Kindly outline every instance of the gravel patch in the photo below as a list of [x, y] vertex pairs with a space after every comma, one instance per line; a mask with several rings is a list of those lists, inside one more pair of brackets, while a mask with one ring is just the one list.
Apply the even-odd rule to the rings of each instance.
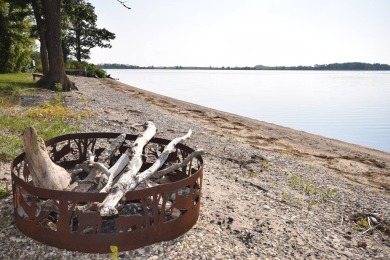
[[[109, 80], [74, 77], [78, 90], [66, 94], [65, 105], [79, 112], [90, 110], [94, 116], [78, 121], [83, 132], [102, 131], [136, 133], [128, 126], [152, 120], [158, 129], [157, 137], [172, 139], [192, 129], [194, 135], [184, 143], [195, 148], [202, 148], [207, 152], [204, 156], [205, 170], [201, 203], [201, 214], [197, 224], [189, 232], [174, 240], [162, 242], [134, 250], [119, 253], [119, 258], [128, 259], [330, 259], [390, 259], [390, 234], [381, 226], [368, 230], [356, 224], [356, 214], [364, 218], [368, 214], [374, 214], [382, 224], [390, 224], [390, 194], [386, 184], [390, 176], [390, 154], [344, 143], [202, 107], [158, 95]], [[13, 220], [12, 197], [0, 199], [0, 254], [2, 259], [111, 259], [111, 254], [88, 254], [63, 250], [44, 245], [29, 238], [18, 231]], [[10, 179], [9, 163], [4, 162], [0, 165], [2, 188]]]

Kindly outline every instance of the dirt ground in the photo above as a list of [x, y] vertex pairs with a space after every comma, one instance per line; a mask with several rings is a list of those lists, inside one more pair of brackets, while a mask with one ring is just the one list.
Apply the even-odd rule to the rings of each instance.
[[[201, 203], [201, 215], [196, 226], [186, 234], [174, 240], [155, 244], [136, 250], [120, 253], [122, 258], [151, 259], [274, 259], [390, 259], [390, 154], [308, 133], [215, 110], [159, 95], [112, 80], [75, 77], [76, 86], [80, 89], [66, 95], [64, 104], [76, 111], [90, 110], [95, 116], [81, 120], [81, 131], [104, 131], [127, 132], [131, 124], [153, 120], [159, 130], [158, 137], [172, 139], [192, 128], [194, 135], [186, 144], [206, 151], [204, 158], [205, 170]], [[3, 217], [0, 236], [2, 243], [0, 253], [5, 259], [28, 256], [26, 245], [38, 256], [45, 258], [77, 259], [95, 257], [88, 254], [69, 252], [43, 245], [26, 237], [16, 229], [11, 219]], [[0, 199], [2, 216], [12, 216], [12, 198]], [[9, 162], [2, 162], [1, 170], [2, 186], [10, 180]], [[16, 242], [19, 252], [9, 252], [8, 247]], [[367, 226], [363, 224], [363, 220], [370, 220]], [[101, 255], [103, 259], [111, 256]]]

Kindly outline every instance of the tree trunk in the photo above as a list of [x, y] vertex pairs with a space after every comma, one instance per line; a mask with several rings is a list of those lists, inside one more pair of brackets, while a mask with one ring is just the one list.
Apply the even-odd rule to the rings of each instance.
[[8, 72], [8, 63], [10, 56], [10, 51], [12, 43], [10, 32], [9, 33], [8, 23], [6, 19], [6, 13], [3, 13], [1, 9], [0, 12], [0, 40], [1, 38], [0, 45], [0, 73], [4, 73]]
[[77, 29], [75, 30], [76, 38], [76, 58], [78, 62], [81, 62], [81, 38], [80, 40], [81, 36], [81, 30], [80, 25], [77, 25]]
[[63, 91], [68, 91], [73, 88], [73, 84], [66, 75], [65, 70], [61, 45], [61, 18], [60, 14], [61, 6], [61, 0], [42, 0], [43, 8], [43, 12], [45, 16], [46, 25], [47, 29], [46, 34], [46, 40], [48, 53], [49, 63], [49, 73], [39, 80], [38, 84], [42, 85], [49, 86], [50, 89], [55, 90], [59, 87], [57, 84], [61, 85]]
[[42, 9], [38, 0], [33, 0], [31, 1], [36, 23], [39, 36], [40, 46], [40, 55], [42, 66], [42, 72], [44, 75], [48, 74], [49, 70], [49, 64], [47, 48], [45, 36], [45, 28], [44, 21], [42, 18]]

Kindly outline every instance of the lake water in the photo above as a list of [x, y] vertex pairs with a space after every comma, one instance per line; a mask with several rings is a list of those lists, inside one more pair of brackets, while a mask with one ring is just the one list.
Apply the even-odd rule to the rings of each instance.
[[244, 116], [340, 140], [390, 152], [390, 71], [364, 71], [219, 71], [197, 70], [107, 70], [108, 74], [124, 83], [143, 89], [175, 98]]

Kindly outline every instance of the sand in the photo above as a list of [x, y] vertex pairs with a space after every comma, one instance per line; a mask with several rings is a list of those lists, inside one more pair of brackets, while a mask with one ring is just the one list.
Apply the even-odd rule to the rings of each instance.
[[[130, 125], [152, 120], [159, 130], [156, 136], [169, 139], [180, 136], [191, 128], [194, 135], [184, 143], [194, 148], [203, 148], [207, 153], [203, 156], [205, 170], [201, 202], [201, 215], [196, 226], [183, 236], [173, 240], [159, 243], [135, 250], [120, 253], [120, 257], [127, 259], [286, 259], [390, 259], [390, 154], [375, 150], [220, 111], [159, 95], [112, 80], [73, 77], [79, 90], [66, 94], [64, 105], [75, 111], [90, 111], [93, 116], [74, 122], [80, 125], [82, 132], [103, 131], [137, 133]], [[44, 245], [25, 236], [19, 232], [12, 221], [12, 197], [0, 200], [1, 214], [8, 217], [2, 219], [0, 253], [4, 259], [28, 258], [96, 259], [97, 255], [65, 251]], [[7, 161], [2, 163], [1, 177], [8, 181], [10, 175]], [[361, 219], [372, 221], [369, 226], [362, 225]], [[111, 255], [100, 255], [99, 258], [110, 259]]]
[[390, 176], [389, 171], [390, 157], [389, 153], [316, 135], [273, 124], [268, 123], [237, 115], [182, 101], [147, 91], [111, 80], [102, 81], [108, 86], [116, 90], [136, 96], [151, 104], [158, 106], [163, 109], [178, 114], [185, 116], [188, 120], [192, 120], [196, 124], [200, 124], [210, 131], [220, 131], [227, 135], [234, 136], [238, 141], [259, 149], [293, 155], [307, 162], [316, 163], [328, 168], [336, 171], [344, 177], [359, 183], [375, 187], [382, 186], [390, 191]]

